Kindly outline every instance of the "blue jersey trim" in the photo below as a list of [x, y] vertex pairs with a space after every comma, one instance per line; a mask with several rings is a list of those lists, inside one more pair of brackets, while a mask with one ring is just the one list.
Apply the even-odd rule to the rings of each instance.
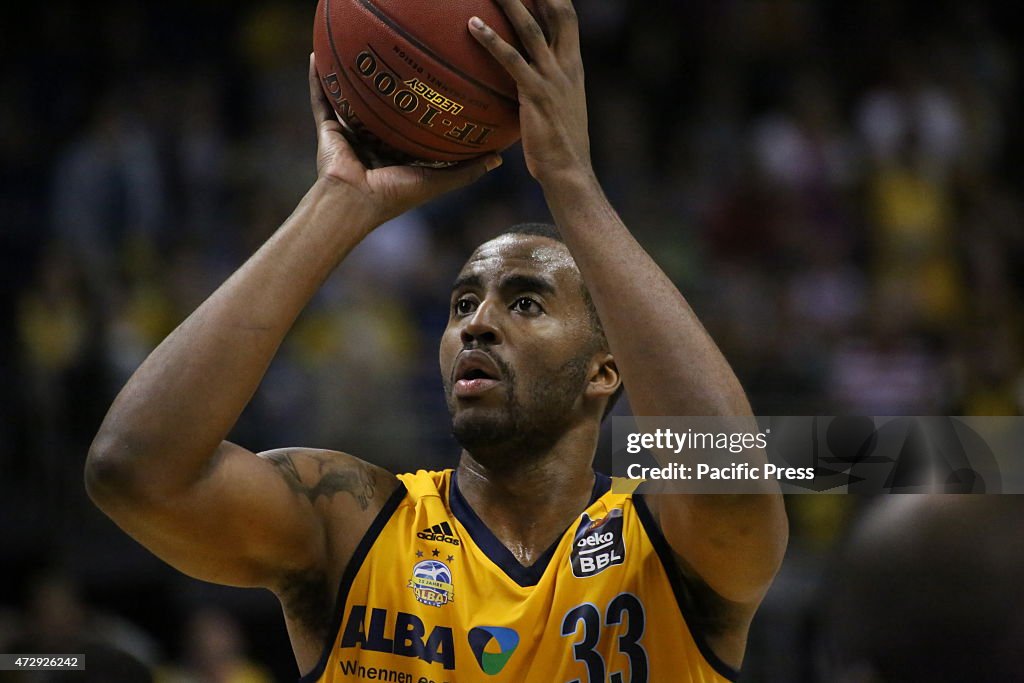
[[[476, 514], [462, 495], [457, 483], [457, 471], [452, 471], [449, 506], [456, 519], [466, 528], [474, 542], [494, 564], [521, 587], [535, 587], [547, 568], [564, 533], [549, 547], [533, 565], [524, 567]], [[606, 475], [595, 472], [595, 481], [591, 498], [587, 508], [611, 489], [611, 479]]]
[[595, 471], [595, 483], [591, 499], [587, 507], [594, 504], [599, 499], [610, 491], [612, 483], [611, 476]]
[[728, 665], [717, 656], [707, 643], [702, 631], [695, 627], [698, 622], [692, 615], [692, 606], [685, 587], [685, 580], [668, 543], [642, 495], [634, 494], [632, 499], [639, 518], [658, 556], [665, 571], [683, 618], [698, 649], [710, 666], [718, 673], [730, 681], [738, 681], [739, 671]]
[[344, 617], [343, 611], [353, 582], [366, 557], [382, 531], [407, 494], [407, 490], [403, 482], [399, 485], [387, 500], [360, 541], [342, 575], [334, 608], [334, 617], [320, 659], [314, 668], [299, 679], [299, 683], [313, 683], [324, 673]]

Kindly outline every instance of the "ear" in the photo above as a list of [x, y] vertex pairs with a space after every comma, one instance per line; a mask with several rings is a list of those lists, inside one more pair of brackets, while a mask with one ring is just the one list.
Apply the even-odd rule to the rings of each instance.
[[621, 379], [613, 354], [603, 351], [595, 354], [592, 359], [588, 374], [588, 381], [584, 394], [587, 399], [609, 399], [621, 385]]

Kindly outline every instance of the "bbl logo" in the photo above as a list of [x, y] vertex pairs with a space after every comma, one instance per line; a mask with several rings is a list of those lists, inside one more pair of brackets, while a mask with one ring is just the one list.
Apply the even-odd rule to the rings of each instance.
[[594, 576], [610, 566], [623, 564], [625, 554], [623, 536], [623, 520], [621, 507], [610, 511], [606, 517], [592, 521], [586, 513], [582, 514], [580, 524], [575, 534], [571, 557], [572, 574], [578, 578]]
[[440, 607], [454, 600], [454, 589], [450, 569], [443, 563], [436, 560], [425, 560], [416, 564], [413, 569], [413, 575], [409, 582], [408, 587], [412, 588], [417, 601], [427, 605]]
[[501, 672], [519, 644], [519, 637], [516, 631], [503, 627], [482, 626], [472, 628], [468, 635], [469, 645], [482, 671], [488, 675], [495, 675]]

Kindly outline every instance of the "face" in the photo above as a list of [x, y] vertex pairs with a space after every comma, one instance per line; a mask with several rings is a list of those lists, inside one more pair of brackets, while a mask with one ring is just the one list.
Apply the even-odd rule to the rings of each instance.
[[584, 302], [579, 271], [564, 244], [539, 236], [504, 235], [479, 247], [463, 268], [452, 290], [449, 322], [440, 346], [440, 365], [455, 437], [475, 458], [496, 467], [509, 458], [517, 462], [546, 450], [576, 420], [581, 419], [583, 397], [597, 341]]

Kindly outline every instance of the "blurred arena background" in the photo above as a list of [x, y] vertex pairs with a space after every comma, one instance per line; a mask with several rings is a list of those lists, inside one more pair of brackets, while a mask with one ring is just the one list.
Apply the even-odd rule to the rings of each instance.
[[[633, 3], [623, 0], [579, 0], [595, 162], [606, 190], [632, 230], [682, 288], [737, 371], [759, 415], [1020, 415], [1024, 405], [1024, 226], [1019, 38], [1010, 30], [1012, 3], [812, 3], [790, 0]], [[0, 652], [65, 651], [84, 632], [159, 668], [168, 681], [295, 680], [296, 671], [276, 601], [269, 593], [213, 587], [178, 575], [125, 536], [87, 502], [81, 481], [88, 444], [116, 391], [150, 350], [283, 221], [314, 178], [314, 140], [305, 87], [314, 2], [83, 3], [55, 0], [7, 17], [0, 32], [0, 311], [0, 517]], [[298, 444], [346, 450], [398, 471], [456, 462], [436, 367], [436, 343], [446, 321], [449, 283], [473, 245], [513, 223], [547, 218], [544, 201], [514, 148], [502, 169], [475, 186], [399, 219], [372, 236], [318, 295], [284, 346], [232, 438], [255, 450]], [[743, 681], [816, 681], [815, 632], [827, 567], [864, 502], [840, 495], [789, 499], [793, 534], [787, 561], [755, 624]]]

